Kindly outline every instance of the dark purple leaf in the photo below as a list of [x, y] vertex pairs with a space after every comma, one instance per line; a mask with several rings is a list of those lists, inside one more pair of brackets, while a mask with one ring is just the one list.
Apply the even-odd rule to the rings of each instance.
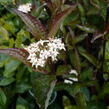
[[54, 37], [55, 36], [57, 32], [60, 27], [60, 25], [65, 18], [66, 17], [75, 9], [76, 5], [75, 5], [73, 6], [72, 6], [69, 8], [65, 10], [60, 13], [57, 14], [52, 17], [51, 23], [49, 28], [50, 30], [48, 36], [49, 37]]
[[[27, 58], [29, 54], [25, 49], [17, 48], [9, 48], [5, 49], [0, 49], [0, 53], [2, 53], [10, 56], [14, 58], [19, 60], [28, 66], [31, 66], [32, 67], [31, 63], [27, 61]], [[44, 74], [48, 74], [48, 71], [44, 70], [41, 70], [35, 69], [33, 66], [32, 70], [36, 72], [39, 72]]]
[[28, 29], [35, 38], [38, 39], [45, 37], [46, 37], [47, 32], [46, 31], [45, 27], [44, 26], [40, 21], [41, 20], [36, 19], [35, 17], [31, 15], [20, 11], [16, 9], [12, 9], [12, 11], [18, 15], [19, 17], [20, 15], [20, 17], [26, 25]]
[[13, 57], [14, 58], [18, 59], [19, 60], [25, 64], [27, 65], [31, 65], [27, 62], [28, 52], [26, 50], [19, 48], [8, 48], [6, 49], [0, 49], [0, 53], [2, 53]]

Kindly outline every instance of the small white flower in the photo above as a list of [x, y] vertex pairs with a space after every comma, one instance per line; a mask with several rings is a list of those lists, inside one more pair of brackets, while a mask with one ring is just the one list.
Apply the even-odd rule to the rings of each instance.
[[75, 74], [76, 77], [69, 77], [69, 78], [64, 80], [64, 84], [65, 83], [73, 84], [73, 82], [78, 82], [78, 76], [77, 78], [78, 74], [76, 71], [77, 70], [70, 69], [72, 70], [68, 73], [71, 74]]
[[68, 73], [71, 74], [76, 74], [74, 75], [78, 76], [78, 74], [76, 70], [70, 69], [72, 70]]
[[73, 82], [69, 80], [65, 79], [64, 82], [65, 83], [69, 84], [73, 84]]
[[32, 7], [31, 3], [27, 3], [25, 4], [19, 5], [18, 10], [23, 12], [26, 13], [30, 12]]
[[44, 8], [45, 13], [46, 11], [46, 9]]
[[71, 80], [75, 82], [78, 82], [78, 78], [68, 78]]
[[67, 78], [69, 79], [65, 79], [64, 82], [65, 83], [69, 84], [73, 84], [73, 82], [78, 82], [78, 78]]
[[[43, 67], [45, 65], [45, 61], [41, 59], [38, 59], [37, 64], [37, 66], [39, 66]], [[37, 67], [36, 68], [37, 70]]]

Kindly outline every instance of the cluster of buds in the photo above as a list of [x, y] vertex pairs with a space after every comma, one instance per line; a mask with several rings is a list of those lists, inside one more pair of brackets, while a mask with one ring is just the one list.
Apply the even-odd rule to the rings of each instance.
[[65, 46], [64, 43], [63, 43], [61, 38], [55, 38], [57, 39], [42, 40], [39, 41], [35, 43], [30, 44], [29, 46], [24, 48], [24, 49], [28, 51], [29, 55], [27, 59], [31, 64], [32, 62], [32, 66], [35, 66], [36, 70], [38, 67], [44, 67], [49, 57], [53, 63], [53, 61], [57, 61], [57, 57], [59, 53], [60, 55], [60, 50], [65, 50]]

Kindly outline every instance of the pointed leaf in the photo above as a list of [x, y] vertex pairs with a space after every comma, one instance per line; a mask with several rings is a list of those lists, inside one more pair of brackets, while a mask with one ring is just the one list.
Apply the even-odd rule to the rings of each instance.
[[88, 35], [87, 33], [85, 34], [80, 35], [77, 37], [75, 37], [74, 42], [76, 44], [83, 41]]
[[95, 29], [90, 27], [83, 26], [79, 25], [77, 25], [78, 28], [83, 31], [90, 33], [94, 33], [95, 31]]
[[19, 67], [20, 63], [18, 60], [14, 60], [10, 59], [11, 60], [7, 61], [6, 65], [5, 63], [5, 68], [3, 74], [4, 77], [12, 77], [14, 74], [16, 69]]
[[56, 80], [53, 80], [50, 85], [50, 88], [47, 94], [47, 97], [45, 103], [45, 109], [47, 109], [48, 105], [49, 107], [49, 102], [54, 88], [56, 84]]
[[75, 50], [70, 53], [70, 59], [72, 64], [77, 71], [78, 72], [80, 72], [81, 68], [80, 63], [80, 57], [76, 48], [73, 49]]
[[81, 86], [79, 84], [77, 85], [68, 84], [64, 83], [58, 83], [55, 88], [56, 91], [65, 90], [69, 92], [69, 94], [75, 96], [79, 91], [80, 93], [80, 88]]
[[28, 52], [26, 50], [18, 48], [9, 48], [5, 49], [0, 49], [0, 53], [2, 53], [13, 57], [14, 58], [18, 59], [19, 60], [25, 64], [28, 65], [29, 65], [31, 64], [27, 62]]
[[7, 30], [1, 26], [0, 27], [0, 37], [1, 37], [6, 40], [10, 39], [9, 38], [9, 34]]
[[16, 13], [19, 17], [20, 15], [20, 17], [22, 20], [26, 25], [28, 29], [31, 33], [36, 39], [39, 39], [46, 36], [46, 30], [44, 26], [43, 24], [42, 26], [42, 22], [41, 24], [40, 20], [37, 19], [33, 16], [29, 14], [25, 13], [22, 12], [16, 9], [12, 9], [13, 12]]
[[68, 8], [60, 13], [54, 15], [51, 21], [49, 35], [48, 33], [48, 37], [54, 37], [56, 34], [60, 26], [60, 25], [65, 18], [66, 17], [76, 8], [76, 5], [73, 6], [69, 7], [71, 8]]
[[11, 77], [9, 78], [3, 78], [0, 82], [0, 86], [5, 86], [9, 85], [15, 81], [15, 78]]
[[93, 37], [91, 41], [92, 44], [95, 40], [96, 40], [102, 37], [107, 34], [106, 30], [103, 34], [103, 31], [102, 33], [98, 31], [95, 31], [93, 35]]
[[[25, 49], [17, 48], [8, 48], [6, 49], [0, 49], [0, 53], [8, 55], [14, 58], [19, 60], [28, 66], [31, 66], [32, 67], [31, 63], [27, 61], [27, 58], [29, 54]], [[33, 71], [38, 72], [45, 74], [48, 74], [49, 72], [45, 70], [40, 70], [33, 68], [32, 69]]]
[[0, 105], [5, 105], [6, 104], [6, 100], [7, 100], [6, 96], [2, 89], [0, 89]]
[[71, 70], [71, 66], [69, 65], [60, 65], [57, 67], [56, 74], [57, 75], [62, 75], [67, 73]]
[[41, 13], [44, 9], [46, 5], [47, 4], [42, 4], [41, 6], [37, 8], [37, 11], [36, 9], [34, 13], [36, 14], [33, 14], [37, 17], [39, 17]]
[[91, 63], [95, 66], [97, 65], [97, 60], [94, 56], [90, 54], [84, 49], [80, 47], [79, 49], [79, 53], [83, 56]]
[[0, 0], [0, 4], [4, 5], [11, 4], [12, 4], [12, 0]]
[[84, 95], [82, 93], [78, 93], [76, 96], [76, 100], [78, 108], [79, 109], [81, 106], [81, 109], [86, 109], [87, 107], [86, 101]]
[[55, 76], [49, 75], [44, 75], [37, 73], [34, 74], [33, 72], [31, 78], [34, 91], [36, 99], [37, 102], [40, 108], [41, 109], [46, 109], [48, 107], [48, 103], [52, 92], [55, 85], [56, 80]]

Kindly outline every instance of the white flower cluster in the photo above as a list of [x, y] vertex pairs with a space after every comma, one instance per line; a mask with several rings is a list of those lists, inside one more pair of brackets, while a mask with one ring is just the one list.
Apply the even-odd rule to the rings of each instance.
[[47, 59], [50, 58], [51, 58], [52, 61], [57, 61], [57, 55], [58, 55], [60, 50], [65, 50], [65, 47], [64, 42], [63, 44], [61, 38], [57, 38], [57, 39], [41, 40], [35, 43], [30, 44], [29, 46], [25, 48], [29, 53], [29, 55], [27, 59], [27, 60], [31, 61], [29, 62], [32, 63], [32, 66], [35, 66], [36, 70], [40, 65], [40, 67], [44, 67], [46, 62], [47, 62]]
[[31, 3], [25, 3], [27, 4], [23, 4], [18, 7], [18, 10], [23, 12], [26, 13], [30, 12], [32, 7]]
[[[73, 82], [78, 82], [78, 78], [74, 77], [73, 78], [71, 77], [69, 78], [64, 80], [64, 83], [71, 84], [73, 84]], [[72, 70], [68, 73], [70, 74], [74, 74], [72, 75], [78, 76], [78, 74], [76, 70], [70, 69]]]

